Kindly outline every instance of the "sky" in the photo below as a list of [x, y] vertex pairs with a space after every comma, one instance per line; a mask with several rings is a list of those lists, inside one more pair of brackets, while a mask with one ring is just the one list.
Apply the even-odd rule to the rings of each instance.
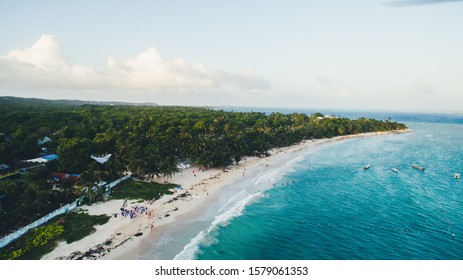
[[105, 101], [152, 102], [163, 105], [222, 106], [255, 106], [260, 107], [438, 111], [463, 111], [463, 1], [407, 6], [391, 6], [380, 0], [232, 0], [172, 0], [168, 1], [148, 0], [124, 1], [52, 0], [32, 1], [0, 0], [0, 96], [8, 96]]

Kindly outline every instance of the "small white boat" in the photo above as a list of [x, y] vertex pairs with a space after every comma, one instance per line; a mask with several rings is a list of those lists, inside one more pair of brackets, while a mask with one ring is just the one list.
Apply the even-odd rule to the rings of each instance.
[[395, 168], [392, 168], [392, 172], [393, 171], [397, 173], [399, 172], [399, 170]]
[[424, 171], [425, 171], [425, 168], [416, 164], [413, 164], [412, 167], [419, 170]]
[[368, 164], [362, 168], [364, 169], [365, 170], [366, 170], [370, 168], [370, 164]]
[[455, 173], [454, 178], [456, 179], [460, 179], [461, 176], [460, 173]]

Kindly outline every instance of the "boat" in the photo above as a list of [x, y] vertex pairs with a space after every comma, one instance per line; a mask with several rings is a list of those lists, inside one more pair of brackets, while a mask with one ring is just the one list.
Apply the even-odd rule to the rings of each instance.
[[393, 171], [397, 173], [399, 172], [399, 170], [395, 168], [392, 168], [392, 172]]
[[460, 173], [455, 173], [454, 178], [456, 179], [460, 179], [461, 176]]
[[365, 170], [366, 170], [370, 168], [370, 164], [368, 164], [362, 168], [364, 169]]
[[412, 167], [419, 170], [424, 171], [425, 171], [425, 168], [416, 164], [412, 164]]

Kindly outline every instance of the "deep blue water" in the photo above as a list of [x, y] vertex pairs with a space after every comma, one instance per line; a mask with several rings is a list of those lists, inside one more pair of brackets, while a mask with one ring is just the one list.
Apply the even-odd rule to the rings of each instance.
[[[409, 133], [354, 139], [321, 145], [293, 161], [269, 170], [257, 170], [253, 180], [244, 181], [225, 192], [218, 205], [212, 208], [200, 219], [182, 227], [183, 242], [179, 247], [171, 246], [172, 252], [158, 258], [237, 259], [279, 259], [326, 260], [333, 259], [346, 260], [357, 259], [366, 260], [399, 259], [463, 259], [463, 179], [454, 179], [454, 173], [463, 173], [463, 115], [454, 115], [387, 114], [362, 112], [361, 116], [395, 120], [405, 122], [413, 131]], [[423, 172], [411, 167], [413, 163], [427, 168]], [[353, 118], [357, 113], [341, 115]], [[367, 163], [371, 166], [367, 171], [362, 169]], [[171, 238], [182, 241], [172, 232]], [[399, 172], [392, 172], [395, 167]]]

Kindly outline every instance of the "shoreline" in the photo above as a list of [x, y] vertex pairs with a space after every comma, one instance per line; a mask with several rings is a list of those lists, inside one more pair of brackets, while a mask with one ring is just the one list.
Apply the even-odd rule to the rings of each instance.
[[[243, 179], [248, 171], [264, 166], [272, 165], [277, 159], [292, 155], [296, 156], [305, 152], [316, 146], [345, 140], [393, 134], [406, 133], [412, 131], [408, 129], [398, 131], [376, 132], [339, 136], [331, 138], [308, 140], [287, 147], [270, 149], [270, 156], [262, 158], [254, 157], [245, 158], [238, 164], [222, 169], [216, 169], [200, 170], [195, 166], [176, 173], [168, 182], [184, 187], [171, 195], [165, 195], [158, 200], [151, 204], [146, 202], [128, 201], [128, 206], [143, 205], [152, 211], [153, 216], [140, 215], [132, 219], [121, 217], [119, 210], [125, 200], [112, 200], [105, 202], [99, 202], [89, 206], [79, 207], [91, 215], [107, 214], [111, 217], [107, 223], [96, 227], [96, 231], [90, 235], [78, 241], [68, 244], [62, 242], [52, 251], [41, 258], [46, 260], [57, 259], [92, 259], [125, 260], [135, 259], [146, 246], [147, 241], [155, 239], [163, 234], [173, 224], [192, 217], [198, 217], [202, 211], [213, 201], [217, 200], [221, 189]], [[164, 182], [162, 178], [157, 178], [154, 182]]]

